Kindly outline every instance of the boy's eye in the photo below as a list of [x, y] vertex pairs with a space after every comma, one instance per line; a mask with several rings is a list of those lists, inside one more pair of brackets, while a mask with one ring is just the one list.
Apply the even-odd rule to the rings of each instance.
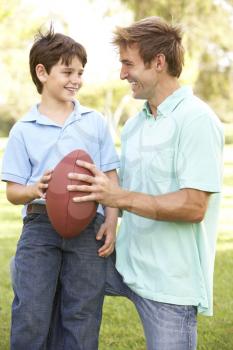
[[64, 74], [69, 75], [72, 73], [69, 71], [65, 71]]

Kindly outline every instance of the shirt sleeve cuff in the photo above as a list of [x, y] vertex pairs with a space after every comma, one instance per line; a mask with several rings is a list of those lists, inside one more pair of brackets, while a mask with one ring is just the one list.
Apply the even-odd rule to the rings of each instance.
[[211, 184], [203, 183], [193, 182], [182, 180], [184, 181], [180, 181], [179, 188], [182, 189], [187, 188], [196, 189], [202, 191], [213, 193], [220, 193], [221, 191], [221, 184]]
[[110, 163], [102, 165], [101, 166], [101, 170], [104, 172], [114, 170], [119, 168], [120, 166], [120, 162], [118, 161], [116, 162]]
[[2, 175], [1, 180], [7, 182], [12, 182], [24, 185], [27, 183], [27, 179], [21, 177], [13, 174], [6, 173], [2, 173]]

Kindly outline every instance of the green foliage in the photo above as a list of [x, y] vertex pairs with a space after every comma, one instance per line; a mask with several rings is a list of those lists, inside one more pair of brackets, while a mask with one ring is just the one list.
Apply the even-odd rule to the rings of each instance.
[[[217, 253], [215, 266], [214, 289], [214, 317], [206, 317], [200, 316], [198, 319], [198, 350], [228, 350], [233, 349], [233, 334], [232, 330], [233, 320], [233, 296], [232, 281], [233, 259], [233, 219], [232, 215], [233, 203], [233, 146], [226, 146], [225, 151], [225, 160], [224, 183], [223, 198], [220, 219], [219, 236], [217, 246]], [[0, 312], [1, 316], [0, 329], [0, 350], [9, 350], [10, 314], [10, 309], [13, 295], [10, 284], [9, 267], [10, 259], [15, 254], [16, 245], [21, 229], [20, 207], [9, 204], [6, 200], [4, 192], [4, 187], [3, 183], [0, 187], [0, 284]], [[135, 309], [131, 302], [123, 298], [113, 297], [107, 297], [104, 304], [103, 319], [100, 335], [100, 350], [145, 350], [146, 347], [142, 327]]]
[[14, 124], [16, 120], [14, 118], [12, 114], [13, 114], [13, 110], [11, 114], [10, 112], [7, 108], [6, 111], [6, 113], [4, 113], [4, 108], [0, 106], [0, 116], [1, 122], [0, 133], [0, 137], [4, 137], [8, 135], [10, 130]]
[[191, 2], [188, 0], [158, 0], [160, 1], [149, 0], [142, 3], [136, 0], [122, 0], [122, 2], [128, 5], [133, 11], [135, 15], [135, 19], [139, 19], [145, 17], [154, 15], [162, 17], [169, 21], [174, 18], [179, 21], [183, 18], [184, 14], [188, 16], [195, 14], [198, 10], [204, 16], [209, 13], [212, 1], [211, 0], [203, 1], [195, 1]]
[[140, 101], [136, 101], [134, 100], [131, 104], [131, 93], [129, 90], [129, 85], [118, 80], [116, 81], [111, 81], [102, 85], [98, 84], [89, 86], [82, 88], [80, 92], [78, 97], [81, 104], [88, 106], [99, 111], [104, 114], [107, 118], [111, 127], [116, 134], [119, 129], [119, 126], [123, 125], [126, 120], [131, 116], [135, 115], [143, 103]]
[[230, 123], [226, 123], [224, 124], [225, 136], [225, 143], [226, 145], [231, 144], [233, 144], [233, 123], [229, 124]]
[[[232, 80], [233, 66], [227, 65], [223, 67], [221, 65], [216, 59], [216, 55], [210, 52], [207, 52], [202, 54], [202, 61], [200, 64], [200, 68], [195, 87], [196, 93], [209, 103], [219, 116], [222, 121], [228, 123], [233, 121], [233, 100], [232, 96], [233, 84]], [[222, 50], [219, 59], [221, 63]]]
[[0, 22], [2, 22], [7, 18], [8, 18], [13, 15], [14, 12], [16, 7], [19, 5], [19, 0], [12, 0], [4, 1], [6, 0], [1, 0], [0, 3]]
[[128, 84], [121, 83], [119, 79], [116, 81], [107, 83], [100, 85], [100, 84], [85, 86], [80, 90], [78, 98], [79, 98], [81, 104], [88, 106], [97, 110], [105, 114], [108, 109], [112, 111], [116, 110], [119, 103], [122, 98], [128, 93], [129, 93], [129, 89]]
[[[18, 0], [0, 0], [0, 71], [1, 79], [0, 102], [0, 118], [1, 122], [0, 129], [0, 135], [4, 136], [8, 135], [9, 130], [13, 123], [25, 113], [31, 104], [36, 90], [32, 89], [32, 85], [30, 77], [28, 64], [29, 46], [33, 41], [35, 34], [45, 20], [45, 18], [39, 18], [33, 13], [34, 7], [24, 5], [22, 1]], [[21, 96], [23, 93], [23, 99]]]

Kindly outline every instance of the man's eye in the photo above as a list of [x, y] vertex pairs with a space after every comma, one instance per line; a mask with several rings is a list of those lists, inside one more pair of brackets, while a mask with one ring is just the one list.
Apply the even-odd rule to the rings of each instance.
[[122, 65], [126, 67], [131, 67], [132, 65], [132, 63], [129, 63], [127, 62]]

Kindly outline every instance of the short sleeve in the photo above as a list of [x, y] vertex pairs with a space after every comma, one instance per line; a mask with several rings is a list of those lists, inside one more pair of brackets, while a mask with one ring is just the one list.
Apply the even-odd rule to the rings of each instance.
[[119, 162], [119, 158], [115, 148], [113, 140], [106, 122], [101, 116], [101, 122], [99, 126], [100, 128], [99, 130], [100, 134], [100, 166], [101, 170], [105, 172], [119, 168], [120, 164]]
[[26, 184], [31, 173], [31, 166], [30, 162], [25, 145], [21, 139], [20, 141], [20, 135], [16, 135], [15, 133], [11, 132], [9, 138], [4, 154], [3, 158], [2, 167], [2, 181], [8, 181], [17, 183], [22, 184]]
[[221, 192], [222, 179], [223, 147], [224, 143], [223, 130], [220, 122], [211, 116], [207, 115], [204, 115], [197, 118], [183, 128], [181, 132], [180, 142], [177, 154], [177, 174], [179, 186], [181, 188], [192, 188], [210, 192]]

